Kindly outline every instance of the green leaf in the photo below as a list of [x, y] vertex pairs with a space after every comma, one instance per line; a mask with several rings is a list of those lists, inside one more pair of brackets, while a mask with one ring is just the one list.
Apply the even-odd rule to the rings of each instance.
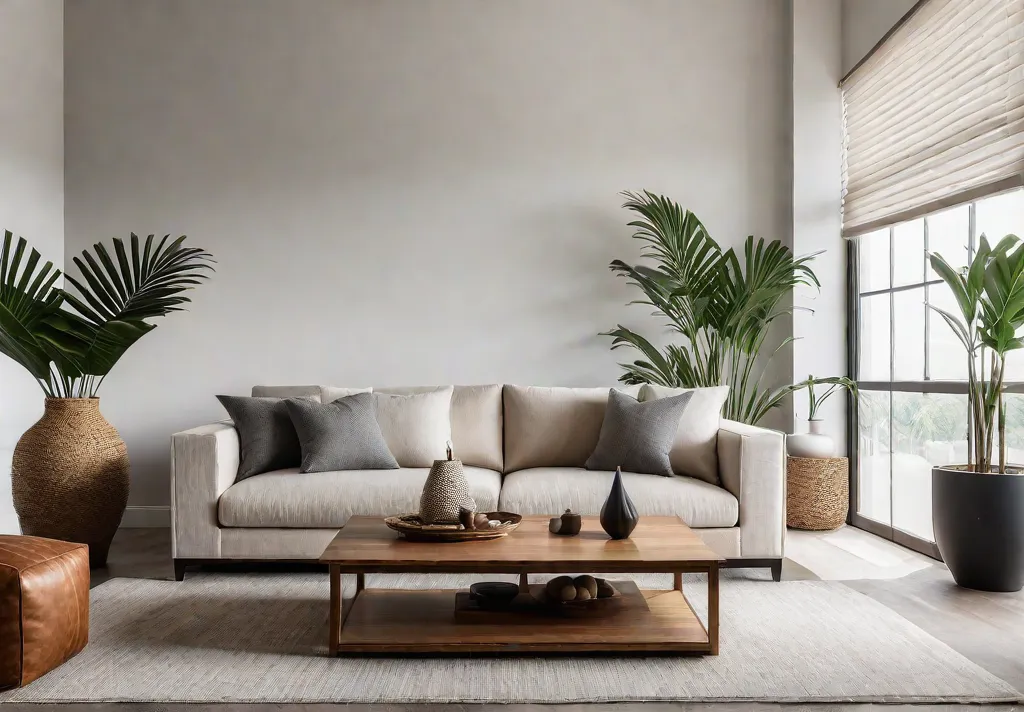
[[191, 300], [184, 294], [208, 278], [208, 272], [213, 271], [211, 255], [202, 249], [184, 246], [185, 236], [179, 237], [168, 244], [166, 235], [154, 248], [154, 235], [147, 237], [141, 256], [138, 236], [131, 236], [131, 259], [121, 240], [113, 240], [116, 263], [102, 244], [94, 245], [95, 259], [86, 251], [74, 261], [82, 272], [85, 284], [68, 276], [67, 281], [78, 294], [64, 293], [68, 304], [75, 312], [67, 315], [79, 321], [73, 328], [80, 334], [88, 333], [83, 355], [79, 362], [83, 373], [98, 376], [105, 375], [130, 346], [155, 327], [146, 320], [178, 311]]
[[[640, 218], [627, 223], [636, 230], [632, 236], [643, 244], [642, 255], [649, 264], [631, 265], [620, 260], [612, 261], [610, 268], [642, 291], [644, 298], [636, 301], [652, 306], [682, 340], [659, 350], [643, 337], [621, 326], [605, 335], [613, 336], [612, 349], [628, 346], [640, 352], [642, 359], [626, 365], [622, 380], [632, 383], [650, 382], [677, 387], [698, 387], [730, 384], [730, 390], [723, 417], [755, 422], [784, 396], [760, 386], [766, 360], [761, 356], [772, 321], [792, 310], [784, 301], [796, 286], [819, 287], [819, 281], [810, 265], [818, 253], [796, 257], [780, 240], [768, 241], [748, 236], [739, 252], [733, 248], [723, 252], [694, 214], [664, 196], [647, 191], [627, 194], [624, 207]], [[776, 353], [791, 342], [783, 338], [771, 353]]]

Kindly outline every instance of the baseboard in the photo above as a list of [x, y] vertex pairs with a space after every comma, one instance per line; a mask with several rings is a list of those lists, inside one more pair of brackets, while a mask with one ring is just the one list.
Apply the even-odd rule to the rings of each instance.
[[165, 528], [170, 527], [171, 521], [169, 506], [128, 506], [125, 512], [120, 525], [121, 528]]

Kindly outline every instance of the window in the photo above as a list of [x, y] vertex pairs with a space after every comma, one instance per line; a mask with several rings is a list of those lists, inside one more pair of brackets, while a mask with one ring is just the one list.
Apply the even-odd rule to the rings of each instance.
[[[1021, 79], [1024, 74], [1024, 0], [930, 0], [917, 4], [888, 38], [842, 81], [844, 111], [843, 232], [846, 237], [859, 236], [893, 224], [915, 233], [906, 245], [894, 244], [893, 257], [909, 254], [920, 243], [920, 225], [909, 221], [1024, 185], [1024, 96]], [[915, 278], [919, 263], [896, 263], [893, 286]]]
[[[955, 267], [966, 265], [981, 234], [994, 243], [1010, 232], [1024, 238], [1024, 190], [1018, 189], [864, 234], [854, 240], [858, 279], [850, 323], [857, 324], [855, 343], [855, 376], [861, 391], [855, 414], [857, 436], [854, 457], [854, 523], [934, 555], [931, 521], [931, 465], [967, 461], [968, 412], [966, 392], [967, 354], [941, 317], [926, 305], [959, 313], [950, 291], [931, 269], [926, 255], [936, 251]], [[1008, 458], [1014, 462], [1024, 462], [1024, 394], [1008, 397]], [[1007, 364], [1011, 381], [1024, 381], [1024, 355], [1016, 353]]]

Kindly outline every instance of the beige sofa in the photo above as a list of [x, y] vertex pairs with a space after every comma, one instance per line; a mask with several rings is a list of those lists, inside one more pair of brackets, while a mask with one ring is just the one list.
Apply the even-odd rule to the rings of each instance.
[[[266, 473], [234, 483], [239, 460], [239, 439], [233, 426], [226, 421], [173, 434], [171, 470], [173, 554], [177, 579], [182, 580], [187, 565], [222, 560], [315, 561], [340, 527], [354, 515], [382, 516], [418, 510], [419, 495], [429, 469], [423, 467], [302, 474], [295, 469]], [[598, 441], [608, 388], [552, 388], [488, 385], [454, 387], [450, 413], [452, 438], [457, 455], [464, 463], [470, 492], [480, 509], [552, 515], [568, 509], [585, 514], [597, 515], [610, 487], [613, 473], [588, 471], [582, 467]], [[782, 433], [717, 418], [687, 425], [684, 415], [679, 434], [685, 448], [672, 456], [685, 455], [684, 465], [704, 478], [624, 473], [624, 485], [641, 515], [678, 515], [732, 566], [771, 567], [778, 581], [785, 541], [785, 442]], [[326, 386], [256, 386], [252, 395], [317, 398], [326, 402], [352, 390]], [[374, 389], [391, 394], [413, 394], [434, 387]], [[636, 397], [640, 387], [622, 387]]]

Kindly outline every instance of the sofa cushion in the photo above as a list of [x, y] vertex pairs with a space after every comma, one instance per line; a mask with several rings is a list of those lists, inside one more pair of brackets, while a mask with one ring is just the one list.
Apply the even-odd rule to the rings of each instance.
[[[251, 477], [230, 487], [221, 495], [218, 506], [219, 522], [222, 527], [296, 528], [335, 528], [343, 526], [352, 515], [385, 516], [418, 511], [420, 495], [430, 468], [404, 468], [393, 470], [357, 470], [302, 474], [296, 469], [281, 470]], [[496, 511], [502, 475], [495, 471], [466, 466], [465, 470], [470, 494], [482, 511]]]
[[[585, 515], [598, 515], [611, 489], [614, 472], [587, 471], [579, 468], [534, 468], [511, 473], [505, 476], [499, 499], [499, 510], [522, 514], [557, 514], [568, 508]], [[623, 472], [623, 485], [640, 515], [677, 515], [688, 525], [695, 528], [736, 526], [738, 520], [738, 500], [724, 489], [694, 478], [684, 477], [669, 477]]]
[[341, 398], [362, 393], [370, 393], [373, 389], [370, 387], [360, 388], [329, 386], [319, 386], [321, 399], [323, 403], [329, 403]]
[[304, 473], [315, 473], [338, 470], [373, 469], [397, 469], [399, 465], [388, 448], [376, 418], [374, 401], [372, 393], [361, 393], [324, 403], [301, 398], [285, 399], [285, 403], [300, 442], [302, 455], [300, 471]]
[[717, 439], [721, 421], [721, 412], [729, 393], [729, 386], [692, 389], [670, 388], [645, 384], [640, 390], [640, 401], [649, 401], [692, 393], [690, 402], [682, 414], [674, 443], [669, 456], [675, 473], [698, 478], [712, 484], [719, 484], [717, 448]]
[[[582, 467], [597, 445], [608, 399], [609, 388], [529, 387], [506, 385], [503, 392], [505, 439], [504, 471], [508, 472], [535, 467]], [[635, 397], [639, 394], [639, 386], [616, 388]]]
[[[454, 386], [450, 417], [454, 456], [466, 465], [502, 471], [503, 456], [502, 385], [484, 385]], [[375, 392], [401, 395], [407, 395], [435, 391], [440, 386], [414, 386], [410, 387], [376, 388]]]
[[659, 399], [642, 403], [631, 396], [612, 389], [609, 393], [609, 397], [598, 443], [585, 465], [588, 470], [614, 470], [618, 468], [634, 472], [656, 475], [669, 476], [674, 474], [669, 457], [669, 453], [676, 436], [681, 416], [693, 394], [688, 393], [672, 398]]
[[284, 400], [273, 397], [252, 397], [217, 395], [218, 399], [229, 415], [238, 434], [239, 446], [239, 463], [236, 475], [236, 482], [261, 473], [288, 467], [298, 466], [301, 462], [301, 451], [300, 442]]
[[401, 467], [429, 467], [436, 459], [446, 459], [447, 443], [452, 440], [450, 412], [453, 388], [448, 386], [433, 391], [408, 395], [396, 395], [377, 391], [372, 394], [376, 407], [377, 420], [388, 447]]
[[255, 397], [290, 398], [310, 398], [316, 400], [321, 400], [321, 390], [320, 386], [310, 385], [306, 386], [302, 385], [285, 385], [277, 386], [255, 385], [251, 391], [251, 396]]

